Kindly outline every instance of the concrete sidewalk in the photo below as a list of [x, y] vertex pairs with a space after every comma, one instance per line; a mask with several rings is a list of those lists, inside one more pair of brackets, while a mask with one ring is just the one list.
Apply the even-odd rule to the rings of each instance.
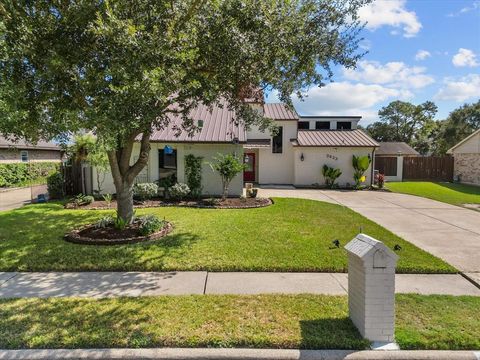
[[160, 348], [156, 349], [52, 349], [24, 350], [0, 350], [0, 359], [33, 360], [67, 360], [93, 359], [116, 360], [152, 360], [156, 359], [169, 360], [299, 360], [383, 360], [387, 359], [392, 360], [480, 360], [480, 352], [474, 351], [434, 351], [430, 350], [410, 351], [385, 351], [365, 350], [361, 351], [349, 350], [310, 350], [288, 349], [261, 349], [193, 348]]
[[[202, 294], [291, 294], [306, 293], [336, 295], [347, 295], [348, 281], [347, 273], [249, 273], [171, 272], [98, 272], [64, 273], [15, 273], [0, 273], [0, 298], [33, 297], [79, 297], [100, 298], [126, 296], [130, 297], [141, 296]], [[467, 295], [480, 296], [480, 289], [460, 275], [396, 274], [396, 293], [405, 293], [459, 295]]]

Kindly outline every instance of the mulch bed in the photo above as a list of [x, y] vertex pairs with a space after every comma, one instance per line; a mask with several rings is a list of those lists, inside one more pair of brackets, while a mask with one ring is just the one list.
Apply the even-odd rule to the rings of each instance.
[[155, 233], [145, 236], [140, 234], [138, 224], [134, 223], [126, 227], [124, 230], [120, 230], [113, 227], [101, 228], [97, 228], [93, 225], [88, 225], [70, 232], [65, 235], [65, 240], [70, 242], [79, 244], [102, 245], [110, 245], [129, 244], [147, 241], [155, 240], [165, 236], [172, 231], [173, 227], [172, 224], [167, 222], [161, 230]]
[[[158, 199], [147, 200], [142, 202], [140, 201], [134, 201], [134, 208], [167, 207], [174, 206], [181, 207], [206, 208], [213, 209], [233, 209], [256, 208], [268, 206], [273, 204], [272, 200], [268, 198], [228, 198], [223, 201], [218, 198], [209, 198], [211, 199], [188, 200], [179, 201]], [[65, 208], [70, 209], [95, 210], [116, 209], [117, 205], [116, 201], [113, 199], [110, 205], [106, 202], [101, 200], [97, 200], [93, 202], [94, 203], [78, 206], [73, 203], [66, 203]]]

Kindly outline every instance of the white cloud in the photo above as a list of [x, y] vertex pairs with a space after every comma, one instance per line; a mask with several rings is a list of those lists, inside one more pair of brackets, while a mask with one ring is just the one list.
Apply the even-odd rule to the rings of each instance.
[[[405, 9], [406, 0], [377, 0], [361, 8], [358, 13], [361, 20], [367, 22], [366, 28], [373, 31], [383, 26], [391, 26], [397, 28], [401, 28], [403, 31], [403, 36], [408, 38], [413, 37], [419, 32], [422, 26], [414, 11], [409, 11]], [[392, 30], [394, 35], [398, 34], [398, 30]]]
[[469, 49], [461, 48], [457, 51], [459, 52], [453, 56], [452, 61], [453, 65], [457, 67], [475, 67], [480, 65], [477, 60], [476, 58], [476, 54], [471, 50]]
[[429, 51], [423, 50], [418, 50], [415, 56], [415, 60], [419, 61], [424, 60], [429, 57], [431, 57], [431, 53]]
[[458, 12], [450, 13], [446, 16], [451, 17], [456, 17], [474, 10], [480, 9], [480, 1], [474, 1], [471, 6], [467, 6], [460, 9]]
[[445, 78], [443, 82], [444, 82], [445, 86], [441, 87], [434, 97], [435, 100], [452, 100], [458, 102], [463, 102], [469, 99], [475, 99], [480, 97], [480, 74], [470, 74], [459, 79], [449, 78]]
[[311, 89], [307, 92], [307, 96], [303, 102], [294, 97], [294, 106], [301, 115], [358, 115], [363, 117], [366, 122], [374, 121], [377, 117], [377, 112], [376, 107], [383, 102], [389, 99], [407, 99], [411, 98], [413, 94], [406, 90], [388, 88], [384, 86], [376, 84], [363, 84], [359, 83], [355, 84], [346, 81], [330, 83], [325, 86], [320, 88], [316, 87]]
[[358, 62], [357, 69], [344, 69], [344, 77], [349, 80], [353, 80], [376, 84], [383, 84], [388, 85], [391, 87], [407, 89], [414, 88], [416, 89], [424, 87], [434, 82], [434, 78], [426, 73], [425, 75], [426, 68], [417, 66], [411, 67], [402, 62], [389, 62], [383, 65], [378, 62], [364, 60]]

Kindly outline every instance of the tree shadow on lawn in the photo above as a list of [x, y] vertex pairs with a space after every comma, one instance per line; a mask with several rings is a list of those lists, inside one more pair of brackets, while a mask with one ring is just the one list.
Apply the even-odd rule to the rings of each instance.
[[436, 184], [443, 187], [450, 189], [450, 190], [458, 192], [469, 195], [475, 195], [480, 196], [480, 186], [469, 185], [465, 184], [453, 183], [441, 182], [437, 182]]
[[162, 268], [166, 260], [182, 257], [198, 239], [198, 235], [187, 232], [173, 232], [158, 240], [135, 244], [106, 246], [72, 244], [65, 241], [63, 236], [70, 230], [95, 221], [110, 213], [106, 211], [77, 211], [65, 210], [60, 204], [51, 204], [32, 205], [0, 214], [0, 271], [99, 271], [134, 271], [157, 270]]
[[362, 337], [348, 316], [341, 318], [326, 318], [311, 320], [300, 320], [301, 338], [300, 349], [330, 349], [359, 350], [368, 349], [371, 343]]

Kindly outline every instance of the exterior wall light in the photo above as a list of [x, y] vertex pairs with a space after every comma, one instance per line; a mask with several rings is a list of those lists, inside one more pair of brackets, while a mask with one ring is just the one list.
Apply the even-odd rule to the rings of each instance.
[[300, 160], [303, 162], [305, 159], [304, 155], [305, 154], [301, 153]]

